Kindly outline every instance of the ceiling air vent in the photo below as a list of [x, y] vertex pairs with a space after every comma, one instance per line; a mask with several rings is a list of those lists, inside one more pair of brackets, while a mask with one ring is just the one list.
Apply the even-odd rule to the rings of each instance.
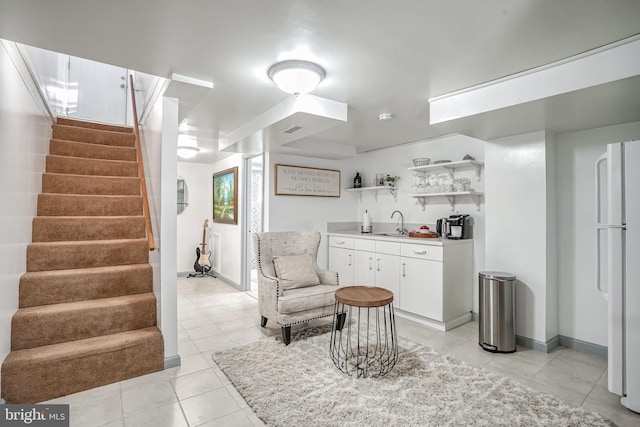
[[282, 130], [281, 132], [291, 134], [303, 128], [301, 126], [293, 125], [289, 127]]

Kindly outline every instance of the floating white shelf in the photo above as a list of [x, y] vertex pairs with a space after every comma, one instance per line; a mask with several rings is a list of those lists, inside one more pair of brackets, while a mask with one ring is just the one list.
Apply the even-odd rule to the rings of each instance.
[[481, 174], [481, 170], [484, 164], [484, 163], [479, 161], [473, 160], [462, 160], [460, 161], [455, 161], [446, 163], [436, 164], [431, 164], [423, 166], [417, 166], [408, 168], [408, 170], [423, 172], [427, 173], [433, 171], [443, 170], [447, 172], [453, 181], [454, 175], [454, 170], [461, 168], [473, 168], [476, 174], [477, 181], [480, 181]]
[[471, 191], [464, 191], [460, 192], [434, 193], [428, 193], [408, 194], [409, 198], [410, 197], [418, 198], [424, 212], [428, 197], [429, 198], [434, 197], [446, 197], [448, 200], [452, 211], [456, 210], [455, 209], [455, 201], [457, 197], [464, 196], [470, 196], [473, 200], [476, 206], [476, 210], [479, 211], [481, 199], [484, 193]]
[[382, 190], [389, 191], [396, 201], [397, 201], [396, 187], [384, 186], [371, 186], [373, 187], [349, 188], [345, 189], [346, 192], [352, 192], [357, 194], [361, 202], [362, 200], [362, 194], [365, 192], [373, 192], [377, 203], [378, 197], [378, 192]]

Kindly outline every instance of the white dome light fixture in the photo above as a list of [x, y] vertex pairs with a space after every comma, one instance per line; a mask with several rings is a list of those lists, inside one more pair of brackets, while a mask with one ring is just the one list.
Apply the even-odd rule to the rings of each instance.
[[197, 141], [195, 137], [187, 135], [182, 134], [178, 136], [177, 155], [184, 159], [190, 159], [196, 156], [201, 149], [197, 146]]
[[313, 91], [324, 78], [326, 74], [324, 69], [319, 65], [309, 61], [299, 60], [286, 60], [277, 63], [271, 66], [268, 71], [269, 78], [284, 92], [296, 95], [305, 94]]
[[184, 159], [190, 159], [196, 156], [200, 150], [198, 147], [193, 147], [182, 146], [178, 147], [177, 152], [178, 156]]

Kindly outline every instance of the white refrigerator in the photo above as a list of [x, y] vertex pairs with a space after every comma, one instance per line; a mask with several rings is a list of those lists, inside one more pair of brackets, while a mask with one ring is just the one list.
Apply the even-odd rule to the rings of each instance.
[[621, 404], [636, 412], [640, 412], [640, 141], [629, 142], [609, 144], [606, 152], [599, 157], [596, 163], [596, 210], [595, 214], [596, 230], [596, 288], [608, 302], [608, 387], [611, 392], [621, 396]]

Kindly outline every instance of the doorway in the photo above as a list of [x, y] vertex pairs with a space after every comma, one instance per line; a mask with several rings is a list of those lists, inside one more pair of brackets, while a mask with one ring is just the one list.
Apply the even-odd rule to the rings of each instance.
[[128, 126], [132, 126], [133, 120], [129, 89], [129, 74], [134, 76], [136, 90], [135, 94], [139, 117], [142, 118], [148, 95], [159, 78], [124, 68], [25, 45], [18, 45], [34, 75], [46, 100], [54, 115]]
[[128, 124], [127, 111], [130, 107], [128, 103], [128, 76], [129, 72], [127, 69], [76, 57], [69, 57], [69, 79], [68, 83], [70, 100], [66, 116], [82, 119], [99, 121], [124, 125]]
[[244, 204], [246, 213], [243, 217], [244, 241], [243, 271], [242, 278], [242, 288], [244, 291], [257, 292], [257, 282], [256, 259], [253, 248], [253, 244], [252, 233], [263, 232], [263, 214], [264, 154], [245, 158], [245, 179]]

